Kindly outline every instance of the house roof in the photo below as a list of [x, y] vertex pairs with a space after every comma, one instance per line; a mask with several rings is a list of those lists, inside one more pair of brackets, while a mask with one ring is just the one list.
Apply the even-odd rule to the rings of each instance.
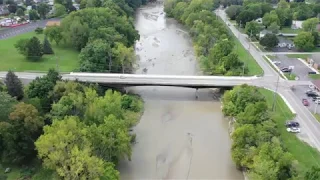
[[60, 26], [60, 21], [48, 21], [46, 25], [47, 26]]
[[284, 37], [278, 36], [279, 43], [293, 44], [294, 44], [292, 40], [289, 39]]
[[315, 80], [311, 82], [315, 85], [313, 86], [316, 86], [317, 89], [320, 89], [320, 80]]

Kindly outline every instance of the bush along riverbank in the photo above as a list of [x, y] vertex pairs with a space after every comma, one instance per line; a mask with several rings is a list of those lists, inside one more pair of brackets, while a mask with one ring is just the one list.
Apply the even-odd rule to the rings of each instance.
[[[203, 72], [209, 75], [225, 75], [229, 76], [246, 75], [252, 75], [251, 72], [256, 72], [259, 67], [246, 65], [239, 59], [238, 54], [234, 49], [235, 45], [234, 38], [230, 35], [228, 30], [224, 23], [216, 17], [212, 11], [216, 5], [215, 5], [213, 0], [201, 0], [203, 1], [195, 0], [188, 1], [174, 0], [167, 0], [164, 5], [164, 9], [168, 17], [172, 17], [187, 27], [192, 38], [195, 51], [200, 61]], [[251, 67], [254, 69], [249, 69], [246, 67]], [[254, 58], [252, 63], [255, 63]]]
[[305, 172], [301, 170], [299, 162], [296, 159], [283, 145], [283, 140], [278, 129], [276, 119], [269, 109], [269, 105], [267, 100], [258, 88], [246, 85], [236, 87], [232, 90], [228, 91], [224, 94], [222, 99], [223, 103], [223, 111], [224, 115], [235, 118], [234, 126], [234, 130], [231, 135], [232, 141], [232, 158], [238, 168], [248, 174], [249, 179], [260, 180], [268, 179], [273, 180], [282, 179], [280, 180], [291, 179], [305, 179]]

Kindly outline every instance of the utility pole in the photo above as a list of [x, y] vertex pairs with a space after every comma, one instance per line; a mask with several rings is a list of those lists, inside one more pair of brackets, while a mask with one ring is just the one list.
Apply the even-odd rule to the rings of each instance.
[[[240, 20], [238, 27], [240, 29], [241, 26], [241, 20]], [[240, 30], [239, 30], [238, 39], [240, 39]], [[236, 48], [238, 53], [238, 45], [239, 43], [237, 43], [237, 47]], [[240, 40], [239, 40], [240, 41]]]
[[242, 75], [244, 76], [245, 66], [245, 62], [243, 65], [243, 71]]
[[276, 110], [275, 109], [276, 100], [276, 96], [278, 88], [279, 83], [280, 75], [278, 75], [276, 86], [276, 88], [274, 94], [274, 98], [273, 102], [272, 111]]
[[251, 42], [252, 30], [251, 30], [249, 38], [249, 46], [248, 51], [250, 51], [251, 46]]
[[59, 73], [59, 57], [55, 55], [56, 61], [56, 68]]

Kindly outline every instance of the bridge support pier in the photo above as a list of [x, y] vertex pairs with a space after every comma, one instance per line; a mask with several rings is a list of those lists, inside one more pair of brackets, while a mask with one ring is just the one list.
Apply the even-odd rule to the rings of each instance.
[[198, 88], [196, 88], [195, 95], [196, 99], [198, 99]]

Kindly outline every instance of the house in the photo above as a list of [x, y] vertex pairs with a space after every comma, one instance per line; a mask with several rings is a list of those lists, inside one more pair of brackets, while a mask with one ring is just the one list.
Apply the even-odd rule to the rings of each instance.
[[11, 14], [10, 13], [8, 10], [6, 6], [2, 5], [0, 5], [0, 16], [3, 16]]
[[286, 38], [281, 36], [278, 36], [279, 43], [278, 43], [277, 47], [282, 48], [287, 48], [285, 47], [291, 48], [295, 47], [294, 42], [289, 39]]
[[291, 28], [294, 29], [301, 29], [302, 27], [302, 25], [304, 21], [297, 21], [293, 20], [292, 23], [292, 24]]
[[48, 21], [46, 25], [46, 27], [55, 26], [60, 26], [60, 21]]

